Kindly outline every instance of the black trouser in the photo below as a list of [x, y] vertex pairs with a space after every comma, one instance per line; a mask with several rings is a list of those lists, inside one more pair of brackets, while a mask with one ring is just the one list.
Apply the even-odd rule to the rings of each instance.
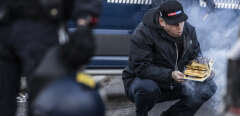
[[164, 116], [193, 116], [203, 103], [207, 101], [211, 96], [213, 96], [216, 91], [217, 87], [214, 81], [207, 81], [202, 83], [200, 82], [194, 82], [190, 81], [185, 84], [189, 86], [182, 85], [176, 87], [172, 90], [164, 90], [160, 88], [158, 84], [154, 81], [145, 79], [135, 78], [135, 80], [131, 83], [130, 88], [126, 91], [128, 92], [128, 96], [131, 100], [135, 102], [136, 106], [136, 110], [137, 116], [147, 116], [148, 111], [150, 111], [156, 103], [160, 103], [160, 102], [178, 99], [180, 99], [179, 101], [172, 106], [166, 111], [164, 112]]
[[17, 65], [17, 64], [8, 63], [6, 62], [2, 62], [0, 59], [0, 116], [15, 116], [16, 109], [17, 107], [16, 98], [18, 94], [19, 90], [20, 80], [20, 71]]
[[11, 53], [8, 47], [6, 47], [6, 44], [9, 39], [11, 29], [9, 25], [5, 24], [7, 25], [0, 24], [0, 116], [15, 116], [15, 114], [17, 107], [16, 97], [17, 97], [19, 91], [21, 72], [20, 65], [15, 57], [15, 55], [11, 54]]

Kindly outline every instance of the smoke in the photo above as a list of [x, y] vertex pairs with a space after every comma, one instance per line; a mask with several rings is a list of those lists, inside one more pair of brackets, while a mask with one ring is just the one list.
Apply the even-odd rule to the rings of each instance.
[[185, 10], [189, 17], [188, 22], [189, 22], [196, 27], [198, 39], [200, 43], [202, 51], [204, 56], [214, 59], [215, 77], [214, 79], [218, 87], [216, 94], [215, 94], [210, 102], [211, 103], [210, 108], [214, 107], [215, 111], [219, 111], [219, 109], [223, 109], [224, 103], [223, 98], [225, 94], [226, 84], [226, 70], [227, 58], [227, 54], [229, 50], [233, 45], [236, 42], [238, 34], [239, 20], [238, 20], [236, 11], [227, 9], [217, 9], [213, 12], [211, 13], [207, 13], [207, 11], [204, 11], [204, 8], [197, 7], [193, 7]]

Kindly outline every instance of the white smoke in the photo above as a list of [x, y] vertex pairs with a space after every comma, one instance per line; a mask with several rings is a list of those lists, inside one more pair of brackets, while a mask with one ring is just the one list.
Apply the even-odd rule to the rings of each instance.
[[237, 39], [239, 23], [236, 12], [233, 10], [226, 10], [216, 9], [216, 11], [209, 14], [203, 11], [203, 8], [195, 7], [186, 10], [189, 17], [188, 22], [189, 22], [196, 27], [198, 39], [200, 43], [202, 51], [204, 56], [214, 59], [215, 77], [215, 81], [218, 87], [218, 89], [212, 100], [210, 101], [212, 106], [209, 107], [215, 107], [213, 108], [217, 111], [224, 108], [222, 108], [224, 104], [223, 98], [225, 94], [226, 84], [226, 74], [227, 54], [230, 49], [236, 41]]

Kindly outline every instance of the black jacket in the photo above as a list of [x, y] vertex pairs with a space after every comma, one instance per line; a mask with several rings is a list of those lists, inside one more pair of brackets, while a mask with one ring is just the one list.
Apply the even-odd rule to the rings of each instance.
[[[6, 10], [8, 14], [11, 18], [11, 21], [8, 21], [8, 24], [0, 23], [0, 30], [2, 30], [2, 33], [0, 33], [0, 51], [5, 51], [0, 53], [0, 62], [4, 60], [5, 61], [17, 63], [20, 65], [21, 69], [22, 75], [28, 76], [32, 73], [42, 60], [42, 59], [50, 48], [58, 44], [58, 36], [59, 38], [58, 31], [60, 26], [58, 22], [56, 21], [53, 22], [51, 18], [44, 17], [50, 12], [45, 12], [53, 8], [57, 7], [61, 15], [60, 11], [64, 11], [63, 14], [64, 17], [60, 19], [61, 24], [67, 24], [66, 22], [71, 18], [78, 18], [87, 14], [95, 16], [99, 15], [101, 7], [101, 0], [53, 0], [55, 1], [47, 0], [4, 0], [0, 2], [1, 3], [0, 8], [0, 13]], [[63, 6], [58, 8], [58, 5]], [[45, 4], [39, 4], [43, 2]], [[0, 21], [1, 23], [1, 16]]]
[[200, 48], [198, 40], [197, 40], [195, 28], [187, 22], [185, 22], [182, 38], [184, 42], [183, 56], [177, 56], [178, 52], [177, 45], [174, 38], [170, 37], [159, 25], [158, 21], [158, 14], [155, 9], [151, 9], [144, 15], [143, 22], [139, 24], [132, 36], [130, 43], [129, 62], [128, 66], [124, 69], [123, 74], [123, 78], [125, 89], [128, 89], [129, 85], [130, 85], [132, 80], [137, 77], [145, 79], [150, 79], [155, 81], [159, 83], [159, 86], [166, 89], [170, 89], [170, 85], [174, 84], [178, 85], [174, 81], [171, 76], [171, 71], [178, 70], [183, 71], [185, 66], [190, 61], [196, 58], [200, 53]]

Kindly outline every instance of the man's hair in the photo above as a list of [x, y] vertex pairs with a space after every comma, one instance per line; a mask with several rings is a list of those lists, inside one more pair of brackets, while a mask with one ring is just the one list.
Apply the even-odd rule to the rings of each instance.
[[94, 37], [91, 30], [85, 27], [80, 27], [73, 33], [72, 33], [70, 37], [69, 42], [62, 47], [60, 49], [60, 59], [69, 71], [76, 71], [82, 67], [84, 65], [88, 63], [91, 58], [94, 54], [95, 50], [95, 42]]

